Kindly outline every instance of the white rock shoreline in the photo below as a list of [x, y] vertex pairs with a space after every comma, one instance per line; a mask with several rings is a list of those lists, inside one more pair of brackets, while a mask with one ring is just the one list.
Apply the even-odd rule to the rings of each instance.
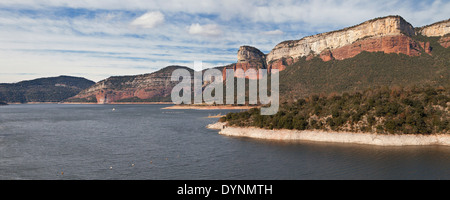
[[390, 135], [370, 133], [333, 132], [322, 131], [318, 130], [307, 130], [303, 131], [293, 130], [271, 130], [252, 127], [232, 127], [226, 126], [226, 123], [217, 122], [217, 123], [208, 125], [207, 128], [211, 129], [220, 130], [219, 134], [228, 136], [241, 137], [282, 141], [311, 141], [322, 142], [343, 143], [362, 144], [382, 146], [416, 146], [435, 145], [450, 146], [450, 135], [440, 134], [442, 135], [414, 135], [408, 134], [398, 135]]

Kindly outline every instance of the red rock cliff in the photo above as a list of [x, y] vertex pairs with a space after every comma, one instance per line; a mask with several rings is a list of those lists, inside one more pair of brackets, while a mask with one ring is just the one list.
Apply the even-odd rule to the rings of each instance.
[[132, 102], [141, 101], [150, 102], [161, 101], [165, 99], [170, 99], [170, 95], [173, 88], [178, 82], [171, 81], [172, 72], [178, 68], [186, 69], [192, 72], [193, 70], [187, 67], [173, 66], [169, 66], [151, 74], [147, 74], [134, 76], [127, 76], [111, 77], [97, 83], [93, 86], [81, 92], [68, 100], [79, 100], [83, 103], [83, 99], [93, 100], [100, 104], [114, 103], [119, 101]]
[[[353, 57], [364, 51], [404, 54], [411, 56], [419, 56], [423, 52], [432, 55], [432, 48], [428, 42], [415, 41], [412, 36], [419, 34], [430, 37], [443, 36], [450, 33], [450, 20], [435, 23], [431, 25], [416, 29], [409, 23], [400, 16], [388, 16], [367, 21], [358, 25], [340, 30], [311, 36], [299, 40], [285, 41], [277, 45], [266, 57], [266, 61], [269, 69], [278, 69], [281, 71], [301, 57], [305, 57], [309, 60], [316, 56], [320, 57], [323, 61], [329, 61], [334, 59], [341, 60]], [[442, 46], [446, 47], [450, 46], [448, 36], [445, 36], [439, 41]]]
[[[224, 68], [223, 71], [223, 77], [225, 81], [226, 72], [226, 69], [233, 69], [235, 72], [235, 77], [242, 78], [246, 77], [252, 79], [258, 79], [258, 71], [261, 70], [267, 70], [266, 59], [266, 55], [256, 48], [255, 47], [247, 46], [241, 46], [238, 51], [237, 58], [238, 58], [238, 62], [229, 66]], [[253, 69], [255, 73], [250, 73], [249, 69]], [[238, 69], [242, 69], [243, 70], [238, 70]]]

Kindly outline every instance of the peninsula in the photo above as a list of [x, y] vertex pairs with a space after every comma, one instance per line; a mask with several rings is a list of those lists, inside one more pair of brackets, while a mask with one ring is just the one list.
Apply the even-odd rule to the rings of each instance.
[[233, 67], [255, 67], [260, 70], [280, 69], [280, 96], [282, 104], [278, 113], [272, 116], [262, 116], [259, 109], [252, 109], [239, 113], [229, 113], [215, 124], [207, 125], [212, 129], [219, 129], [222, 135], [275, 140], [298, 140], [366, 144], [388, 146], [423, 145], [450, 145], [450, 67], [449, 39], [450, 35], [450, 20], [445, 20], [423, 27], [415, 28], [400, 16], [388, 16], [367, 21], [355, 26], [339, 30], [306, 37], [304, 39], [281, 42], [267, 55], [260, 54], [257, 49], [248, 47], [241, 48], [239, 64]]
[[361, 92], [356, 92], [352, 94], [346, 93], [342, 95], [331, 94], [327, 96], [313, 95], [307, 98], [300, 99], [293, 103], [284, 104], [275, 116], [261, 116], [259, 108], [239, 113], [230, 113], [220, 119], [216, 124], [208, 125], [208, 128], [220, 130], [220, 134], [232, 136], [246, 137], [275, 140], [303, 140], [327, 142], [353, 143], [389, 146], [422, 145], [450, 145], [450, 90], [446, 87], [437, 88], [429, 87], [414, 87], [408, 88], [394, 87], [386, 88], [371, 89]]

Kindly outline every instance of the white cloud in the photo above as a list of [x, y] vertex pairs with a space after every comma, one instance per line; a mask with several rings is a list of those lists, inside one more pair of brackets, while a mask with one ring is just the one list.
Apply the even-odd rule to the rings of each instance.
[[153, 12], [148, 12], [137, 18], [131, 23], [131, 25], [143, 28], [153, 28], [163, 23], [164, 21], [164, 16], [161, 12], [157, 11]]
[[[277, 44], [285, 40], [294, 40], [313, 34], [330, 31], [354, 25], [373, 18], [389, 15], [401, 15], [414, 26], [421, 26], [449, 18], [450, 0], [420, 1], [380, 0], [376, 1], [366, 0], [281, 0], [277, 1], [261, 0], [152, 0], [151, 2], [139, 0], [81, 0], [74, 1], [50, 0], [24, 0], [4, 1], [0, 0], [0, 72], [0, 82], [20, 81], [32, 73], [41, 76], [84, 73], [86, 77], [97, 81], [111, 75], [147, 73], [172, 64], [188, 65], [196, 59], [211, 65], [229, 64], [236, 61], [236, 50], [243, 44], [254, 46], [267, 54]], [[157, 31], [148, 31], [149, 28], [157, 28]], [[4, 74], [22, 74], [17, 76]]]
[[278, 29], [276, 30], [261, 32], [261, 34], [266, 35], [283, 35], [284, 33], [284, 32]]
[[222, 34], [222, 32], [219, 26], [215, 24], [211, 24], [201, 25], [197, 23], [193, 24], [192, 23], [188, 30], [189, 34], [195, 35], [208, 36], [217, 36]]
[[98, 9], [109, 10], [127, 10], [131, 11], [152, 10], [159, 10], [165, 13], [187, 13], [195, 15], [198, 14], [212, 14], [217, 15], [220, 19], [225, 20], [235, 19], [248, 20], [252, 22], [269, 22], [273, 23], [300, 22], [304, 22], [320, 24], [324, 23], [328, 25], [338, 23], [339, 26], [344, 25], [352, 25], [359, 21], [392, 14], [400, 14], [404, 17], [410, 19], [412, 24], [420, 26], [424, 23], [432, 23], [439, 20], [447, 19], [449, 14], [450, 1], [444, 0], [425, 1], [421, 0], [406, 1], [402, 0], [380, 0], [376, 1], [368, 0], [280, 0], [276, 1], [266, 0], [186, 0], [153, 0], [150, 2], [139, 0], [127, 0], [126, 2], [122, 0], [79, 0], [75, 1], [47, 0], [43, 1], [29, 0], [15, 0], [13, 1], [0, 1], [0, 7], [39, 9], [62, 7], [89, 9], [94, 10]]

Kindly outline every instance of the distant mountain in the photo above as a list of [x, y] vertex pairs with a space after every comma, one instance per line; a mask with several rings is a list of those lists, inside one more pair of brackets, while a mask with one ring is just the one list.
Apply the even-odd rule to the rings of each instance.
[[400, 16], [388, 16], [370, 20], [355, 26], [339, 30], [306, 37], [301, 39], [281, 42], [267, 55], [263, 54], [256, 48], [247, 46], [241, 47], [238, 52], [238, 64], [229, 65], [228, 69], [246, 69], [265, 70], [270, 72], [274, 69], [280, 70], [280, 97], [282, 101], [292, 101], [314, 94], [328, 94], [334, 92], [338, 93], [355, 91], [378, 86], [400, 86], [419, 85], [446, 86], [450, 85], [450, 19], [419, 28], [415, 28]]
[[105, 79], [90, 87], [84, 90], [75, 96], [67, 100], [67, 102], [90, 103], [97, 103], [104, 104], [122, 102], [171, 102], [171, 97], [170, 95], [173, 88], [178, 83], [171, 81], [172, 72], [177, 69], [185, 69], [193, 73], [193, 70], [189, 68], [181, 66], [169, 66], [156, 72], [147, 74], [132, 76], [116, 76]]
[[58, 77], [42, 78], [10, 84], [5, 84], [7, 83], [0, 84], [0, 101], [11, 103], [45, 102], [60, 102], [79, 93], [81, 91], [96, 83], [94, 82], [83, 78], [67, 76], [60, 76]]
[[[275, 46], [269, 54], [265, 54], [256, 48], [249, 46], [242, 46], [237, 53], [237, 63], [216, 68], [224, 72], [228, 69], [241, 69], [246, 70], [251, 69], [272, 71], [276, 69], [280, 70], [280, 95], [281, 101], [293, 101], [314, 94], [340, 93], [364, 90], [371, 87], [388, 86], [408, 86], [413, 85], [450, 86], [450, 20], [441, 21], [424, 27], [416, 28], [399, 16], [388, 16], [370, 20], [354, 26], [339, 30], [306, 37], [299, 40], [284, 41]], [[178, 66], [169, 66], [159, 71], [149, 74], [130, 76], [111, 77], [96, 84], [67, 100], [72, 102], [112, 103], [117, 102], [170, 102], [171, 89], [178, 83], [170, 81], [171, 72], [178, 68], [184, 68], [194, 72], [190, 68]], [[235, 73], [237, 78], [243, 78], [242, 74]]]
[[428, 41], [422, 41], [415, 36], [434, 37], [439, 37], [439, 45], [446, 48], [450, 46], [450, 19], [442, 21], [423, 27], [415, 28], [408, 22], [400, 16], [387, 16], [369, 20], [358, 25], [338, 30], [305, 37], [299, 40], [294, 40], [284, 41], [275, 46], [271, 52], [266, 55], [261, 53], [255, 47], [244, 46], [239, 49], [238, 56], [238, 63], [237, 68], [261, 68], [269, 70], [275, 69], [284, 70], [289, 66], [303, 58], [310, 60], [317, 57], [324, 61], [339, 60], [343, 60], [354, 57], [363, 52], [383, 52], [387, 54], [393, 53], [398, 54], [404, 54], [412, 57], [424, 54], [432, 55], [433, 48]]

